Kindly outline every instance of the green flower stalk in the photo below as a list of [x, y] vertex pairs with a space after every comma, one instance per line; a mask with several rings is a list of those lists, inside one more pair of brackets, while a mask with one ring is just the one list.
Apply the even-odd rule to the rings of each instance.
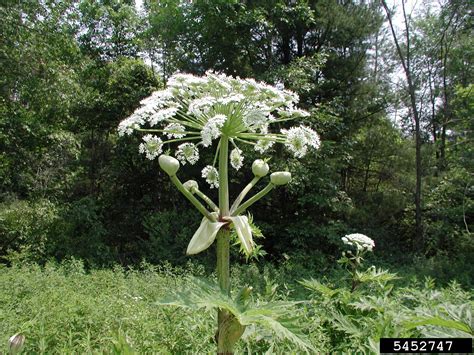
[[[238, 170], [243, 166], [245, 158], [239, 145], [247, 144], [253, 147], [256, 152], [269, 154], [275, 143], [282, 143], [297, 158], [303, 157], [310, 149], [318, 149], [320, 145], [319, 135], [308, 126], [293, 127], [275, 132], [271, 132], [271, 126], [278, 123], [309, 116], [308, 112], [295, 108], [299, 98], [295, 93], [249, 79], [235, 78], [207, 71], [206, 76], [198, 77], [187, 74], [176, 74], [170, 78], [166, 89], [154, 92], [151, 96], [141, 101], [141, 106], [129, 117], [121, 122], [118, 129], [120, 135], [128, 135], [135, 131], [146, 132], [138, 151], [151, 160], [159, 157], [159, 165], [179, 190], [203, 216], [200, 226], [192, 237], [187, 249], [187, 254], [196, 254], [208, 248], [216, 241], [218, 283], [222, 292], [230, 296], [230, 241], [231, 229], [235, 229], [242, 250], [248, 255], [253, 254], [254, 244], [249, 219], [241, 214], [277, 186], [286, 185], [291, 179], [290, 172], [276, 172], [270, 175], [270, 181], [266, 187], [245, 201], [246, 196], [257, 183], [269, 173], [269, 166], [265, 160], [259, 159], [253, 162], [252, 169], [254, 176], [230, 206], [229, 187], [229, 163], [233, 169]], [[205, 165], [201, 172], [202, 176], [212, 188], [218, 188], [218, 205], [201, 191], [197, 182], [192, 179], [183, 184], [176, 175], [183, 164], [196, 165], [200, 158], [200, 149], [215, 147], [215, 157], [212, 164]], [[217, 351], [221, 354], [233, 353], [234, 345], [246, 329], [229, 311], [218, 310]], [[176, 144], [177, 148], [174, 153], [175, 157], [161, 154], [165, 145], [171, 148]]]

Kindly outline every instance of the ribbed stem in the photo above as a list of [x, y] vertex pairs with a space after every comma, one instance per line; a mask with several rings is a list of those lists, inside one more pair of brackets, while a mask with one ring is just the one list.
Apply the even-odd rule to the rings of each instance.
[[[218, 281], [221, 291], [230, 295], [230, 233], [229, 229], [224, 226], [217, 234], [217, 273]], [[219, 199], [220, 219], [229, 216], [229, 201], [228, 178], [228, 150], [229, 142], [228, 137], [222, 136], [220, 141], [219, 160]], [[229, 321], [230, 314], [226, 310], [218, 309], [218, 331], [217, 335], [218, 349], [218, 354], [232, 353], [233, 344], [230, 343], [227, 334], [227, 325]]]
[[219, 205], [221, 217], [229, 216], [229, 201], [228, 178], [228, 158], [229, 140], [227, 136], [222, 136], [220, 141], [219, 162]]

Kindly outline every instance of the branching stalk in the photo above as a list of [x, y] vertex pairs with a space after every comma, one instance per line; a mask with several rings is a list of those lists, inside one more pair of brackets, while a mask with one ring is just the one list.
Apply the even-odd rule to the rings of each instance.
[[197, 189], [195, 190], [195, 194], [199, 196], [213, 211], [219, 213], [219, 207], [206, 195], [201, 191]]
[[243, 200], [247, 194], [257, 183], [261, 178], [262, 177], [255, 176], [251, 181], [241, 192], [235, 200], [231, 207], [230, 211], [231, 215], [235, 213], [234, 212]]
[[173, 183], [184, 196], [196, 207], [201, 214], [210, 220], [214, 222], [216, 221], [216, 219], [192, 194], [192, 193], [187, 190], [183, 185], [176, 175], [172, 175], [174, 176], [170, 176], [170, 178]]
[[236, 216], [240, 214], [246, 210], [249, 207], [262, 198], [272, 190], [275, 186], [274, 184], [270, 183], [265, 187], [265, 188], [253, 196], [237, 208], [233, 214], [231, 215]]

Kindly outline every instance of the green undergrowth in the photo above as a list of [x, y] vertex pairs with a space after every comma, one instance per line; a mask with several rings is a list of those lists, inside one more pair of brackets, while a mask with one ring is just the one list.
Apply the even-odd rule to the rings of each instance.
[[[189, 353], [215, 353], [214, 337], [216, 326], [215, 312], [199, 305], [185, 309], [160, 304], [159, 300], [179, 294], [187, 300], [185, 294], [195, 278], [205, 279], [209, 291], [213, 278], [205, 277], [204, 268], [191, 264], [182, 268], [144, 264], [135, 269], [118, 267], [104, 270], [85, 270], [82, 262], [73, 259], [58, 265], [51, 263], [44, 265], [0, 266], [0, 353], [7, 353], [8, 337], [21, 332], [26, 340], [23, 353], [89, 353], [119, 354], [146, 353], [174, 354]], [[376, 353], [378, 338], [385, 336], [451, 336], [472, 337], [472, 292], [453, 282], [442, 288], [437, 287], [434, 279], [400, 281], [399, 276], [382, 269], [366, 268], [358, 274], [358, 287], [351, 293], [350, 280], [343, 270], [333, 271], [326, 277], [317, 272], [312, 275], [303, 268], [299, 278], [295, 264], [284, 264], [279, 266], [254, 264], [236, 267], [232, 271], [234, 286], [232, 295], [236, 296], [242, 287], [253, 285], [250, 302], [256, 307], [287, 302], [293, 303], [291, 317], [297, 317], [298, 332], [311, 346], [310, 353], [355, 352]], [[254, 354], [258, 353], [283, 354], [304, 352], [290, 339], [278, 336], [274, 329], [262, 327], [257, 323], [248, 326], [236, 349], [237, 353]], [[199, 281], [193, 288], [194, 297], [200, 293]], [[212, 293], [207, 292], [208, 304], [214, 302]]]

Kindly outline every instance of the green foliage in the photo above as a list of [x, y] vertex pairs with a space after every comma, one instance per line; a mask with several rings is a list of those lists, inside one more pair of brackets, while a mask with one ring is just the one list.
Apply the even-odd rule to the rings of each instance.
[[[143, 225], [147, 238], [141, 241], [142, 246], [147, 252], [142, 254], [147, 261], [154, 263], [159, 263], [164, 261], [168, 261], [177, 264], [185, 264], [189, 259], [185, 254], [187, 246], [190, 240], [198, 226], [199, 216], [195, 211], [185, 211], [170, 210], [151, 213], [143, 219]], [[209, 258], [209, 252], [204, 253]]]
[[297, 323], [298, 318], [295, 314], [295, 302], [282, 302], [254, 303], [249, 300], [251, 288], [244, 289], [239, 293], [235, 299], [222, 292], [217, 284], [213, 284], [194, 278], [188, 279], [188, 285], [184, 291], [172, 294], [158, 303], [161, 305], [165, 305], [181, 307], [196, 310], [203, 308], [210, 310], [215, 308], [224, 309], [231, 313], [243, 327], [254, 324], [267, 328], [273, 331], [276, 338], [289, 341], [303, 350], [315, 350], [301, 331], [300, 327]]
[[[337, 272], [327, 273], [325, 279], [308, 279], [301, 282], [308, 291], [302, 294], [285, 267], [266, 265], [260, 271], [255, 265], [250, 267], [237, 267], [232, 270], [233, 278], [239, 286], [232, 290], [232, 297], [222, 294], [212, 280], [202, 280], [203, 270], [193, 264], [179, 269], [166, 265], [158, 267], [143, 263], [137, 268], [114, 267], [107, 270], [91, 269], [87, 272], [82, 261], [73, 258], [61, 264], [47, 263], [43, 268], [33, 264], [26, 265], [0, 266], [0, 345], [5, 347], [10, 336], [20, 332], [26, 336], [24, 353], [54, 352], [67, 353], [183, 353], [190, 352], [209, 353], [215, 350], [214, 335], [216, 321], [209, 310], [217, 306], [231, 310], [247, 326], [241, 342], [236, 347], [237, 353], [300, 353], [295, 344], [302, 340], [318, 353], [353, 352], [377, 352], [379, 338], [383, 336], [418, 337], [451, 336], [472, 337], [472, 291], [463, 290], [458, 283], [453, 282], [444, 288], [436, 288], [434, 279], [407, 281], [405, 287], [392, 284], [394, 275], [386, 271], [371, 269], [361, 272], [364, 283], [352, 294], [348, 284], [341, 283], [341, 274]], [[180, 307], [160, 306], [156, 300], [166, 300]], [[250, 282], [255, 286], [251, 295], [246, 285]]]
[[435, 290], [430, 282], [422, 286], [414, 282], [405, 287], [397, 288], [390, 282], [398, 277], [386, 271], [370, 268], [359, 275], [360, 287], [351, 293], [348, 288], [330, 286], [313, 279], [303, 281], [300, 283], [312, 292], [312, 308], [314, 313], [313, 318], [321, 321], [325, 330], [331, 336], [331, 347], [334, 351], [355, 352], [378, 352], [378, 340], [383, 337], [465, 337], [472, 334], [471, 314], [472, 308], [470, 301], [472, 294], [464, 291], [455, 283], [442, 290]]
[[1, 345], [6, 344], [8, 337], [19, 331], [26, 335], [25, 353], [56, 352], [60, 353], [119, 352], [132, 349], [136, 353], [181, 353], [190, 351], [209, 352], [213, 347], [208, 334], [212, 333], [213, 323], [199, 314], [188, 315], [184, 312], [166, 310], [154, 305], [155, 299], [169, 289], [183, 286], [183, 280], [170, 268], [162, 268], [160, 272], [148, 266], [141, 272], [134, 270], [125, 270], [119, 267], [108, 270], [95, 270], [87, 273], [80, 261], [74, 259], [59, 266], [49, 263], [44, 268], [34, 267], [24, 267], [2, 268], [0, 275], [0, 307], [2, 311], [0, 318]]
[[50, 255], [51, 239], [54, 238], [54, 229], [55, 223], [60, 219], [58, 207], [50, 201], [44, 199], [33, 203], [31, 202], [14, 200], [0, 204], [0, 234], [2, 237], [0, 240], [0, 248], [3, 258], [14, 262], [29, 261], [36, 262], [43, 261]]

